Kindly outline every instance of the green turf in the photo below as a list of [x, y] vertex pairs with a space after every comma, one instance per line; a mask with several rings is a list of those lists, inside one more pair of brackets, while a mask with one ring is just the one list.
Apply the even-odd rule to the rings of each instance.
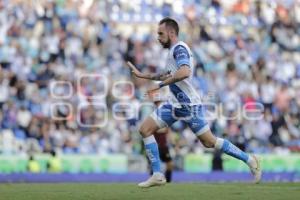
[[0, 199], [3, 200], [95, 200], [117, 199], [124, 200], [132, 200], [136, 199], [141, 200], [147, 199], [154, 200], [161, 200], [165, 199], [170, 200], [191, 200], [195, 199], [206, 200], [240, 200], [244, 199], [255, 200], [300, 200], [300, 183], [266, 183], [257, 185], [244, 183], [216, 184], [191, 183], [189, 184], [169, 184], [165, 186], [143, 189], [138, 188], [135, 184], [0, 184]]

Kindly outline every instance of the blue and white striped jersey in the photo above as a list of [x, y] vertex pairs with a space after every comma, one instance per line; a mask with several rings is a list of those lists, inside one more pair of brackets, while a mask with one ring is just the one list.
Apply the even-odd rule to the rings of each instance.
[[193, 72], [194, 68], [193, 57], [192, 53], [189, 47], [184, 42], [180, 41], [171, 47], [167, 57], [166, 70], [170, 71], [172, 75], [183, 65], [186, 65], [190, 67], [192, 72], [189, 77], [183, 80], [169, 85], [170, 92], [170, 96], [169, 101], [173, 106], [177, 107], [181, 107], [181, 105], [198, 105], [202, 103], [201, 100], [200, 96], [195, 88], [193, 87], [192, 82]]

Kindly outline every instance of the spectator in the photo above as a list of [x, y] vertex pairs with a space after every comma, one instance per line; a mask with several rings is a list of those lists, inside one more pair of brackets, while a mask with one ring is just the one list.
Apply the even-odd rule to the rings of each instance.
[[28, 165], [28, 171], [31, 173], [37, 173], [41, 172], [41, 169], [39, 164], [38, 161], [37, 161], [33, 158], [35, 157], [31, 155], [29, 158]]
[[48, 161], [47, 166], [48, 172], [53, 173], [57, 173], [62, 172], [62, 165], [61, 161], [56, 154], [55, 151], [52, 151], [51, 154], [51, 156], [49, 160]]

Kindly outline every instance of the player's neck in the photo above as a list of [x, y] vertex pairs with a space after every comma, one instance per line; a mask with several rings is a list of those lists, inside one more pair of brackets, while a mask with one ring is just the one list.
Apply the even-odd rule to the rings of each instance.
[[176, 39], [171, 40], [171, 44], [169, 49], [171, 49], [174, 45], [178, 43], [179, 39], [178, 41], [178, 38], [174, 38]]

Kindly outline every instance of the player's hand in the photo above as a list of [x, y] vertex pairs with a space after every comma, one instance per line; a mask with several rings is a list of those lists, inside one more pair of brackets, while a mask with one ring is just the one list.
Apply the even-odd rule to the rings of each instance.
[[156, 85], [154, 86], [147, 91], [146, 96], [147, 96], [151, 99], [152, 99], [156, 92], [160, 89], [159, 85]]
[[143, 78], [143, 74], [129, 61], [128, 60], [126, 64], [130, 67], [132, 74], [136, 76], [136, 77]]

